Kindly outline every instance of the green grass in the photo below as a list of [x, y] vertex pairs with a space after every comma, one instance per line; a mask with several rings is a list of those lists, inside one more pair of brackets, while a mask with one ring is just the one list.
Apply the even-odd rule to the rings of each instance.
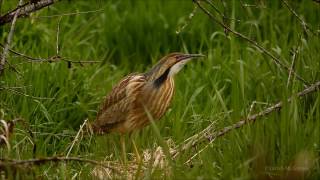
[[[59, 17], [49, 18], [40, 17], [56, 14], [103, 9], [99, 12], [61, 17], [59, 40], [60, 56], [75, 60], [98, 60], [102, 63], [81, 65], [73, 64], [69, 67], [67, 62], [39, 63], [29, 63], [21, 57], [10, 54], [8, 61], [19, 70], [20, 75], [7, 68], [0, 78], [0, 87], [23, 87], [17, 90], [34, 97], [44, 97], [53, 99], [40, 99], [23, 96], [8, 90], [0, 90], [0, 109], [4, 114], [2, 119], [9, 120], [21, 117], [26, 121], [34, 135], [36, 146], [35, 154], [26, 128], [22, 123], [18, 123], [10, 140], [11, 152], [4, 146], [0, 147], [0, 158], [28, 159], [34, 157], [65, 156], [80, 126], [86, 118], [93, 121], [99, 105], [104, 95], [126, 74], [146, 71], [163, 56], [168, 53], [177, 51], [206, 54], [207, 58], [189, 64], [176, 77], [176, 90], [174, 100], [166, 116], [156, 123], [160, 137], [151, 125], [139, 132], [134, 137], [140, 150], [153, 149], [162, 144], [163, 140], [172, 139], [177, 146], [190, 136], [198, 133], [215, 121], [215, 129], [218, 130], [247, 116], [253, 101], [270, 104], [286, 99], [303, 88], [303, 84], [295, 78], [287, 88], [288, 73], [275, 64], [270, 58], [254, 47], [230, 33], [227, 38], [222, 29], [199, 10], [179, 35], [175, 31], [185, 24], [194, 7], [192, 1], [124, 1], [63, 1], [33, 14], [27, 19], [18, 19], [11, 48], [34, 57], [48, 58], [56, 55], [56, 34]], [[307, 160], [309, 156], [313, 165], [305, 175], [307, 179], [320, 179], [320, 97], [318, 92], [304, 98], [296, 98], [290, 103], [286, 103], [280, 112], [274, 112], [241, 129], [235, 130], [218, 139], [194, 159], [191, 165], [183, 165], [191, 156], [207, 144], [204, 143], [183, 153], [170, 164], [172, 171], [167, 179], [256, 179], [272, 172], [275, 177], [283, 172], [269, 170], [273, 168], [283, 170], [292, 165], [299, 154]], [[319, 37], [305, 32], [296, 17], [279, 1], [245, 1], [245, 3], [258, 5], [258, 7], [242, 7], [237, 0], [225, 1], [227, 16], [241, 21], [230, 21], [230, 26], [258, 42], [290, 66], [292, 59], [292, 51], [295, 47], [300, 49], [296, 59], [295, 71], [310, 83], [320, 80], [320, 48]], [[79, 156], [100, 161], [111, 155], [110, 161], [122, 160], [119, 136], [115, 134], [106, 136], [83, 140], [76, 144], [70, 156]], [[58, 165], [50, 164], [32, 167], [36, 177], [55, 179], [70, 179], [77, 173], [77, 178], [91, 178], [92, 164], [67, 163]], [[320, 23], [320, 6], [311, 0], [302, 2], [290, 1], [290, 5], [315, 31], [319, 31]], [[145, 171], [144, 178], [160, 178], [166, 170]], [[10, 24], [0, 27], [0, 41], [4, 44], [10, 28]], [[15, 7], [18, 1], [4, 1], [1, 8], [2, 13]], [[267, 108], [267, 104], [257, 104], [251, 114]], [[24, 178], [26, 170], [20, 169], [16, 177]], [[127, 152], [134, 152], [130, 142], [127, 137]], [[220, 1], [212, 1], [223, 12], [224, 8]], [[29, 172], [29, 178], [34, 176]]]

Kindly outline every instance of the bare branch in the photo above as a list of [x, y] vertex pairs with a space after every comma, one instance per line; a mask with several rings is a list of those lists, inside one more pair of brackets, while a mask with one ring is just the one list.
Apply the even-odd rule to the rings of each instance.
[[[95, 61], [77, 60], [71, 60], [68, 58], [66, 58], [58, 56], [54, 56], [46, 59], [47, 58], [38, 58], [32, 57], [16, 51], [11, 49], [8, 49], [9, 51], [10, 52], [27, 60], [30, 62], [56, 62], [60, 60], [63, 61], [73, 63], [83, 64], [90, 63], [99, 63], [102, 61]], [[0, 43], [0, 47], [4, 48], [5, 47], [4, 45]]]
[[0, 169], [9, 168], [13, 168], [17, 166], [28, 165], [39, 165], [51, 162], [57, 163], [62, 162], [74, 162], [87, 163], [100, 166], [111, 170], [119, 174], [121, 173], [115, 168], [107, 165], [105, 163], [93, 160], [80, 158], [78, 157], [59, 157], [55, 156], [53, 157], [47, 157], [35, 159], [20, 160], [12, 159], [7, 159], [1, 158], [0, 161]]
[[292, 61], [290, 69], [288, 78], [287, 82], [287, 86], [288, 88], [291, 81], [292, 76], [292, 72], [294, 68], [296, 61], [297, 55], [299, 52], [299, 47], [297, 47], [294, 51], [292, 57]]
[[34, 99], [43, 100], [52, 100], [56, 98], [39, 97], [34, 96], [30, 95], [27, 94], [16, 90], [9, 87], [0, 87], [0, 91], [2, 90], [6, 90], [14, 93], [20, 95], [30, 98]]
[[[221, 22], [212, 14], [204, 7], [201, 4], [199, 0], [193, 0], [203, 12], [209, 16], [212, 20], [221, 26], [225, 29], [239, 37], [245, 40], [262, 51], [265, 54], [271, 58], [275, 64], [279, 65], [282, 68], [289, 72], [290, 70], [290, 68], [286, 65], [284, 64], [276, 57], [270, 52], [266, 49], [260, 45], [255, 41], [244, 35], [232, 29], [228, 26]], [[300, 80], [305, 86], [308, 85], [310, 84], [294, 71], [291, 72], [296, 76], [296, 77], [299, 81]]]
[[300, 22], [302, 27], [303, 27], [304, 31], [308, 32], [306, 31], [308, 30], [314, 35], [316, 35], [316, 33], [314, 33], [314, 32], [306, 22], [299, 16], [289, 4], [286, 0], [282, 0], [282, 1], [288, 9]]
[[57, 14], [45, 16], [32, 17], [33, 19], [48, 18], [52, 18], [66, 16], [70, 16], [82, 14], [86, 14], [93, 13], [102, 12], [105, 10], [103, 9], [96, 9], [98, 10], [83, 11], [77, 12], [65, 13], [61, 14]]
[[[60, 0], [41, 0], [35, 3], [30, 3], [28, 2], [23, 5], [22, 5], [11, 11], [0, 17], [0, 26], [10, 22], [14, 19], [15, 14], [18, 14], [18, 17], [23, 17], [27, 16], [31, 13], [41, 9], [45, 7], [49, 6]], [[20, 13], [17, 13], [18, 12]]]
[[[13, 36], [14, 31], [17, 18], [20, 12], [20, 9], [18, 9], [15, 13], [13, 17], [13, 19], [9, 33], [7, 38], [7, 42], [5, 46], [4, 47], [0, 62], [0, 75], [1, 75], [4, 69], [4, 68], [6, 61], [6, 57], [8, 53]], [[20, 0], [18, 5], [19, 7], [22, 3], [22, 0]]]
[[183, 30], [184, 30], [186, 26], [187, 28], [187, 26], [191, 21], [197, 11], [197, 6], [194, 6], [194, 7], [193, 11], [189, 14], [188, 18], [183, 25], [178, 27], [176, 31], [176, 34], [180, 34], [182, 31]]
[[[213, 143], [217, 138], [225, 135], [231, 131], [235, 129], [241, 128], [243, 126], [251, 122], [255, 122], [258, 118], [266, 116], [273, 112], [277, 110], [281, 110], [283, 103], [282, 101], [279, 102], [267, 108], [260, 112], [240, 120], [238, 122], [226, 127], [221, 130], [220, 131], [211, 133], [206, 136], [199, 139], [197, 139], [191, 143], [188, 143], [183, 145], [173, 153], [173, 158], [175, 158], [182, 152], [195, 146], [200, 144], [205, 141], [209, 141], [209, 144]], [[287, 103], [292, 101], [294, 97], [302, 97], [314, 92], [320, 91], [320, 81], [317, 81], [317, 82], [309, 86], [295, 95], [287, 99]], [[200, 152], [204, 151], [203, 150], [203, 149], [199, 151]], [[190, 162], [190, 159], [187, 161]], [[196, 153], [197, 155], [200, 153]], [[208, 147], [207, 145], [205, 148]], [[195, 156], [191, 157], [194, 158]]]
[[[11, 49], [7, 49], [10, 50], [8, 51], [14, 54], [22, 57], [31, 61], [37, 62], [46, 61], [48, 60], [46, 59], [38, 58], [34, 58], [26, 55], [22, 53], [15, 51]], [[0, 43], [0, 48], [1, 46], [4, 50], [5, 46], [4, 45]]]
[[84, 122], [81, 126], [80, 124], [80, 128], [75, 137], [67, 153], [66, 157], [70, 157], [69, 156], [75, 144], [79, 139], [80, 134], [83, 133], [83, 128], [86, 124], [87, 125], [88, 118], [87, 120], [86, 118]]
[[94, 60], [90, 61], [86, 61], [82, 60], [81, 61], [66, 59], [68, 58], [61, 58], [61, 60], [66, 62], [73, 63], [84, 64], [88, 63], [86, 64], [97, 63], [101, 63], [101, 61], [92, 61]]
[[223, 14], [210, 0], [206, 0], [207, 3], [211, 5], [211, 6], [223, 19], [228, 20], [232, 20], [237, 22], [241, 22], [239, 21], [241, 20], [232, 18], [226, 16], [226, 7], [224, 3], [225, 2], [222, 2], [223, 6], [225, 12]]

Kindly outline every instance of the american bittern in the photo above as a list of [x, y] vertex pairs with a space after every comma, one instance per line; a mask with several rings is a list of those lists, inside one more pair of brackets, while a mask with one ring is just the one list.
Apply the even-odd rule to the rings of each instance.
[[[150, 114], [153, 120], [157, 120], [161, 118], [167, 110], [172, 98], [174, 91], [174, 75], [180, 71], [185, 64], [195, 57], [201, 57], [204, 55], [195, 54], [172, 53], [162, 58], [152, 69], [145, 73], [139, 73], [128, 75], [117, 84], [106, 97], [100, 108], [95, 121], [93, 122], [92, 127], [94, 133], [101, 134], [112, 132], [118, 132], [122, 134], [127, 132], [131, 132], [134, 130], [142, 128], [150, 123]], [[123, 138], [121, 138], [123, 151], [124, 149], [124, 145]], [[137, 153], [135, 144], [133, 143], [134, 147]]]

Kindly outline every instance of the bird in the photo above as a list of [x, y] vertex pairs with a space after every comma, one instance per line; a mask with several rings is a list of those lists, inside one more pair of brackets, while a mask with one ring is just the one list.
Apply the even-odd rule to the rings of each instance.
[[[143, 73], [137, 73], [129, 74], [113, 87], [111, 91], [106, 95], [104, 100], [101, 104], [94, 122], [92, 122], [91, 126], [93, 133], [101, 135], [114, 132], [122, 134], [131, 133], [136, 130], [141, 129], [146, 126], [152, 121], [158, 121], [165, 113], [168, 109], [173, 97], [175, 88], [174, 77], [184, 66], [187, 63], [192, 59], [203, 57], [201, 54], [187, 54], [179, 52], [175, 52], [167, 55], [160, 59], [150, 70]], [[125, 148], [124, 139], [121, 137], [121, 141], [123, 153], [125, 153]], [[137, 149], [134, 141], [132, 142], [137, 155]]]

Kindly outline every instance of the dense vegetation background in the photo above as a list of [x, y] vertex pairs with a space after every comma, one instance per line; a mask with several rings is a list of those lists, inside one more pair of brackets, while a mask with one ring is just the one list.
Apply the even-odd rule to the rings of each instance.
[[[304, 84], [293, 76], [288, 84], [289, 73], [276, 64], [259, 49], [225, 30], [215, 23], [190, 0], [176, 1], [158, 1], [154, 0], [140, 1], [100, 1], [61, 1], [17, 21], [10, 49], [35, 58], [50, 59], [50, 61], [31, 62], [21, 56], [9, 53], [7, 60], [18, 72], [14, 71], [8, 64], [0, 78], [0, 119], [7, 121], [19, 118], [24, 120], [18, 121], [9, 139], [10, 149], [7, 144], [0, 147], [0, 158], [23, 159], [57, 156], [76, 156], [99, 161], [108, 160], [121, 170], [121, 151], [118, 134], [113, 134], [103, 137], [79, 138], [68, 155], [73, 140], [85, 119], [94, 120], [99, 105], [104, 95], [126, 74], [146, 71], [164, 55], [177, 51], [193, 53], [201, 53], [207, 56], [203, 60], [191, 63], [176, 77], [176, 92], [171, 108], [163, 119], [156, 123], [157, 128], [148, 127], [136, 133], [134, 138], [141, 153], [148, 149], [151, 153], [170, 139], [171, 149], [185, 143], [184, 140], [200, 132], [210, 125], [210, 133], [232, 124], [247, 116], [258, 112], [279, 101], [284, 100], [305, 88]], [[320, 104], [319, 91], [306, 97], [293, 99], [290, 103], [284, 103], [282, 110], [258, 119], [255, 123], [233, 131], [217, 139], [212, 143], [204, 142], [183, 152], [165, 167], [153, 167], [153, 158], [146, 164], [141, 174], [137, 173], [138, 178], [159, 178], [164, 176], [176, 179], [188, 178], [223, 179], [237, 178], [242, 179], [262, 178], [305, 177], [311, 179], [320, 178]], [[307, 24], [307, 28], [282, 1], [233, 1], [210, 1], [213, 5], [201, 2], [215, 17], [261, 45], [290, 67], [294, 60], [294, 71], [311, 84], [320, 79], [320, 45], [319, 40], [320, 4], [313, 0], [287, 2], [290, 6]], [[21, 177], [25, 176], [43, 178], [94, 178], [92, 171], [94, 166], [86, 163], [71, 162], [67, 163], [49, 163], [38, 165], [31, 165], [26, 168], [10, 167], [9, 175]], [[1, 15], [14, 8], [19, 4], [17, 0], [1, 1]], [[0, 27], [0, 42], [4, 45], [11, 27], [10, 23]], [[127, 153], [134, 152], [127, 137]], [[203, 148], [206, 148], [189, 162], [184, 163]], [[77, 63], [77, 61], [100, 61], [97, 63]], [[127, 155], [130, 161], [133, 155]], [[191, 11], [194, 16], [189, 18]]]

